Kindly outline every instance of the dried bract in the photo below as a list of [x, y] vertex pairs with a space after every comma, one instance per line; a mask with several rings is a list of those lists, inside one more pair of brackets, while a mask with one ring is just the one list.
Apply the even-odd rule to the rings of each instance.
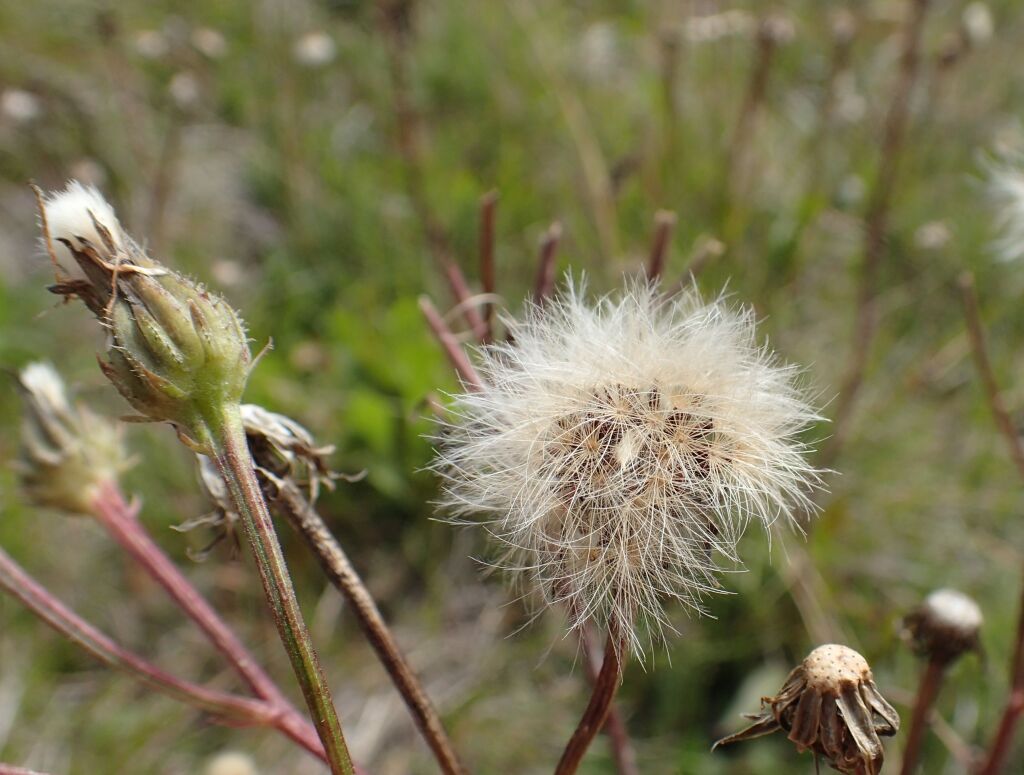
[[566, 602], [577, 627], [590, 618], [607, 627], [614, 619], [638, 651], [637, 618], [658, 626], [665, 623], [664, 599], [675, 598], [699, 610], [702, 594], [719, 589], [717, 555], [737, 564], [736, 543], [751, 519], [768, 527], [778, 518], [788, 519], [794, 503], [806, 507], [805, 489], [817, 479], [796, 436], [816, 416], [794, 385], [795, 369], [778, 364], [770, 352], [756, 344], [751, 312], [731, 310], [720, 301], [706, 304], [693, 291], [667, 301], [649, 286], [636, 285], [623, 295], [588, 307], [581, 292], [571, 290], [556, 302], [528, 309], [523, 322], [508, 321], [514, 342], [492, 344], [479, 352], [484, 388], [455, 397], [451, 421], [443, 424], [435, 468], [445, 480], [444, 504], [456, 517], [490, 515], [489, 529], [505, 549], [501, 564], [535, 581], [549, 602]]
[[980, 650], [980, 631], [983, 621], [982, 611], [975, 601], [961, 592], [951, 589], [939, 589], [928, 595], [924, 602], [904, 619], [904, 631], [916, 654], [948, 664], [955, 661], [967, 652]]
[[762, 713], [746, 716], [756, 722], [740, 732], [717, 741], [715, 747], [767, 735], [781, 729], [801, 752], [810, 750], [824, 758], [833, 768], [848, 775], [876, 775], [881, 772], [885, 752], [878, 736], [893, 736], [899, 729], [899, 716], [877, 689], [868, 663], [858, 652], [841, 645], [830, 644], [817, 647], [790, 674], [777, 696], [762, 698]]
[[[251, 357], [242, 322], [231, 306], [196, 283], [160, 265], [123, 231], [111, 207], [96, 190], [72, 181], [65, 190], [41, 199], [41, 219], [46, 243], [56, 267], [57, 281], [49, 290], [67, 298], [80, 298], [110, 332], [106, 360], [100, 360], [101, 369], [122, 394], [145, 419], [170, 422], [193, 447], [202, 450], [209, 444], [209, 419], [224, 405], [239, 401], [251, 366]], [[70, 274], [62, 263], [70, 256], [75, 272]], [[57, 254], [56, 245], [62, 245], [67, 254]]]
[[18, 376], [18, 383], [25, 405], [21, 435], [21, 457], [17, 465], [23, 487], [29, 498], [38, 505], [79, 514], [89, 514], [92, 510], [92, 500], [99, 486], [115, 481], [131, 464], [123, 445], [119, 426], [96, 415], [83, 406], [75, 406], [69, 401], [63, 381], [51, 364], [33, 363], [23, 369]]

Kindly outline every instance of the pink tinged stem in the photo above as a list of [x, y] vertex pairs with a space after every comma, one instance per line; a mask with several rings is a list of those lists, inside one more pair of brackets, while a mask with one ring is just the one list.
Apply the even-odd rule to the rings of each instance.
[[167, 673], [133, 652], [122, 647], [76, 614], [30, 576], [5, 552], [0, 548], [0, 587], [19, 600], [48, 625], [110, 667], [123, 671], [144, 684], [175, 699], [208, 713], [218, 721], [234, 725], [272, 725], [277, 710], [261, 700], [244, 698], [200, 686]]
[[419, 306], [432, 332], [442, 347], [462, 381], [468, 386], [476, 390], [482, 389], [483, 383], [468, 357], [462, 349], [460, 343], [428, 297], [422, 295], [419, 299]]
[[554, 287], [555, 260], [562, 233], [561, 224], [556, 221], [549, 227], [542, 240], [540, 248], [534, 287], [534, 299], [536, 303], [541, 304], [551, 295]]
[[941, 688], [948, 662], [931, 657], [928, 662], [919, 684], [901, 767], [901, 775], [912, 775], [916, 770], [925, 734], [928, 728], [932, 708]]
[[153, 540], [138, 520], [135, 508], [127, 502], [115, 483], [109, 482], [98, 489], [92, 503], [94, 515], [121, 547], [133, 557], [199, 627], [257, 695], [279, 711], [276, 723], [279, 729], [309, 751], [322, 758], [324, 754], [315, 729], [289, 702], [275, 683], [264, 671], [231, 629]]

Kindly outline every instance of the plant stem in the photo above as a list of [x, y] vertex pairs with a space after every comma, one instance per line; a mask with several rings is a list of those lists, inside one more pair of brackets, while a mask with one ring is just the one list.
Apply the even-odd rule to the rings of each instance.
[[1001, 771], [1012, 746], [1015, 727], [1024, 712], [1024, 583], [1022, 590], [1014, 650], [1010, 671], [1011, 679], [1011, 690], [1006, 702], [996, 735], [982, 765], [978, 771], [979, 775], [998, 775]]
[[921, 678], [918, 689], [900, 771], [902, 775], [912, 775], [916, 769], [925, 733], [928, 727], [931, 709], [940, 690], [944, 677], [947, 664], [945, 660], [932, 657], [927, 664]]
[[555, 770], [555, 775], [573, 775], [577, 770], [581, 761], [592, 741], [604, 724], [621, 679], [620, 652], [624, 647], [616, 632], [616, 627], [611, 625], [601, 669], [594, 683], [590, 700], [579, 723], [569, 741]]
[[[639, 775], [635, 752], [624, 720], [617, 704], [613, 701], [609, 708], [604, 730], [612, 745], [618, 775]], [[601, 657], [591, 639], [592, 626], [584, 625], [578, 629], [588, 677], [592, 685], [596, 684], [600, 675]]]
[[353, 775], [353, 766], [326, 680], [321, 668], [299, 606], [271, 518], [256, 478], [238, 405], [219, 406], [219, 412], [207, 419], [214, 451], [213, 459], [223, 477], [249, 538], [263, 587], [283, 644], [287, 652], [334, 775]]
[[237, 725], [270, 725], [276, 711], [263, 701], [245, 698], [205, 688], [167, 673], [133, 652], [122, 647], [71, 610], [28, 574], [0, 548], [0, 587], [19, 600], [37, 616], [55, 630], [87, 651], [106, 665], [127, 673], [148, 686], [173, 698], [210, 714], [218, 720]]
[[231, 629], [153, 540], [138, 520], [135, 508], [127, 502], [115, 482], [109, 482], [99, 487], [93, 501], [93, 514], [122, 548], [134, 558], [200, 628], [257, 695], [279, 711], [277, 727], [309, 751], [322, 758], [323, 752], [315, 729], [291, 704]]
[[475, 390], [481, 389], [483, 383], [469, 359], [466, 355], [455, 335], [427, 296], [420, 296], [419, 301], [419, 306], [432, 332], [444, 350], [460, 379], [469, 387]]
[[433, 752], [442, 771], [448, 775], [461, 775], [466, 772], [455, 751], [438, 714], [415, 673], [405, 658], [368, 590], [347, 556], [318, 513], [310, 504], [292, 480], [276, 478], [268, 481], [268, 498], [278, 512], [285, 516], [316, 556], [324, 572], [350, 605], [361, 628], [409, 709], [421, 733]]

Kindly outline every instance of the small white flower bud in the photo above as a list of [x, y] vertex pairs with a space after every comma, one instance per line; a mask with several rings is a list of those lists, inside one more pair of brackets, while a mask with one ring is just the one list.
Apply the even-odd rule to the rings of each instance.
[[969, 651], [977, 651], [980, 647], [980, 630], [983, 623], [983, 616], [980, 608], [972, 598], [956, 590], [943, 588], [932, 592], [918, 608], [906, 617], [904, 622], [906, 633], [910, 638], [915, 651], [920, 655], [950, 663]]

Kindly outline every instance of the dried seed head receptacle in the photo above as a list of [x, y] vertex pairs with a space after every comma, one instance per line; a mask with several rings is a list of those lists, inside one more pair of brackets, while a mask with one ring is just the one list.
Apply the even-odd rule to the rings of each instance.
[[830, 644], [817, 647], [790, 674], [777, 696], [762, 698], [762, 713], [748, 716], [754, 723], [746, 729], [718, 741], [714, 747], [759, 737], [780, 730], [784, 731], [800, 752], [811, 750], [839, 771], [848, 775], [879, 775], [884, 759], [884, 750], [879, 737], [894, 735], [899, 729], [899, 716], [875, 685], [869, 664], [859, 653], [843, 645]]

